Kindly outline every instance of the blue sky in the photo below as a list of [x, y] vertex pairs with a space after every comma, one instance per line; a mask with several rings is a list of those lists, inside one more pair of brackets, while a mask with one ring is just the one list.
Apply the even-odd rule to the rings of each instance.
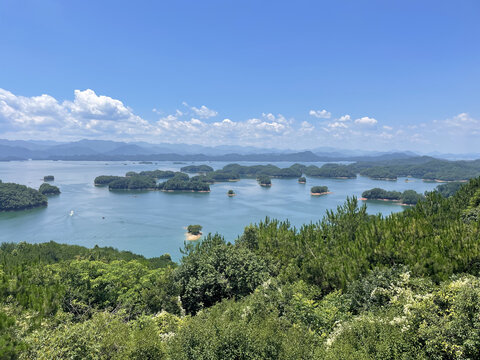
[[386, 150], [391, 149], [456, 152], [480, 151], [480, 3], [476, 1], [226, 1], [41, 1], [3, 0], [0, 5], [0, 138], [73, 140], [83, 138], [96, 138], [134, 141], [199, 143], [204, 145], [237, 144], [301, 149], [321, 146]]

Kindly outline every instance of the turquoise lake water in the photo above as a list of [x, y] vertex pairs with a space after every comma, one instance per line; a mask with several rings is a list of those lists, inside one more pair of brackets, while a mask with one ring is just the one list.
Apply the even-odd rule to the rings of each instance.
[[[243, 179], [237, 182], [217, 183], [211, 186], [211, 193], [169, 193], [157, 191], [134, 192], [112, 192], [104, 187], [94, 187], [93, 180], [98, 175], [124, 175], [127, 171], [160, 170], [177, 170], [186, 165], [169, 162], [156, 162], [152, 164], [141, 164], [134, 162], [25, 161], [21, 162], [0, 162], [0, 179], [4, 182], [13, 182], [37, 188], [43, 183], [43, 175], [55, 175], [55, 181], [50, 183], [58, 186], [62, 193], [58, 196], [50, 197], [48, 207], [17, 212], [0, 212], [0, 242], [44, 242], [52, 240], [57, 242], [87, 246], [111, 246], [123, 250], [128, 250], [150, 257], [168, 253], [177, 261], [180, 256], [180, 250], [185, 240], [185, 227], [191, 224], [202, 224], [204, 233], [217, 232], [233, 242], [248, 224], [259, 222], [267, 217], [290, 221], [295, 226], [320, 220], [328, 209], [334, 209], [343, 203], [347, 196], [361, 196], [362, 191], [376, 187], [400, 191], [411, 189], [421, 193], [433, 190], [438, 184], [424, 182], [416, 178], [407, 183], [403, 177], [395, 181], [383, 181], [360, 177], [356, 179], [328, 179], [307, 177], [307, 184], [298, 184], [296, 179], [272, 179], [272, 188], [261, 187], [254, 179]], [[385, 202], [367, 202], [367, 212], [388, 214], [404, 210], [402, 206]], [[310, 195], [310, 188], [316, 185], [327, 185], [333, 194], [316, 197]], [[215, 169], [221, 168], [228, 163], [213, 162], [209, 163]], [[274, 163], [280, 167], [289, 167], [292, 162]], [[226, 194], [232, 188], [238, 195], [230, 198]], [[244, 165], [251, 165], [260, 163], [240, 162]], [[320, 167], [324, 163], [312, 163]]]

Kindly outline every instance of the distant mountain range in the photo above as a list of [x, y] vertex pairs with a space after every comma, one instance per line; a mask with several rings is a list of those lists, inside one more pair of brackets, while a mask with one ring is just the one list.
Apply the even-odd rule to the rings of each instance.
[[131, 143], [103, 140], [83, 140], [65, 143], [46, 141], [0, 140], [0, 161], [23, 160], [88, 160], [111, 161], [120, 160], [155, 161], [266, 161], [274, 162], [279, 161], [315, 162], [320, 161], [374, 161], [404, 159], [419, 156], [412, 152], [383, 152], [342, 150], [331, 148], [317, 148], [310, 151], [299, 151], [237, 146], [224, 146], [208, 147], [199, 145], [179, 144], [152, 144], [143, 142]]

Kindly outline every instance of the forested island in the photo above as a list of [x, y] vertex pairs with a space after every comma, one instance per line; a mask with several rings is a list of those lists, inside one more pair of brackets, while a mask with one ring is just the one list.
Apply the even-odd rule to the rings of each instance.
[[369, 176], [373, 178], [378, 178], [393, 179], [397, 177], [411, 177], [434, 181], [465, 181], [471, 178], [480, 176], [480, 160], [466, 161], [452, 161], [437, 159], [427, 156], [423, 156], [392, 161], [358, 162], [347, 166], [355, 172], [365, 176]]
[[356, 174], [348, 165], [334, 164], [325, 164], [320, 168], [314, 165], [310, 165], [304, 169], [304, 173], [308, 176], [329, 178], [352, 179], [356, 178]]
[[180, 170], [183, 172], [190, 173], [202, 173], [211, 172], [215, 170], [210, 166], [206, 165], [189, 165], [184, 167], [183, 166]]
[[56, 195], [60, 194], [60, 189], [56, 186], [51, 185], [47, 183], [43, 183], [39, 188], [39, 192], [44, 195]]
[[36, 190], [23, 185], [12, 183], [2, 183], [0, 180], [0, 211], [15, 211], [28, 209], [47, 206], [48, 202], [47, 197], [40, 192]]
[[[108, 186], [109, 190], [144, 190], [177, 191], [208, 192], [210, 191], [209, 183], [196, 178], [189, 178], [188, 174], [176, 172], [156, 170], [154, 171], [139, 172], [141, 173], [127, 172], [126, 177], [114, 176], [109, 176], [103, 175], [99, 176], [94, 179], [94, 184], [98, 186]], [[157, 184], [156, 180], [160, 178], [169, 178], [168, 180]]]
[[298, 179], [298, 183], [302, 184], [306, 184], [306, 179], [305, 177], [301, 177], [299, 178]]
[[270, 187], [272, 185], [271, 178], [269, 176], [265, 175], [259, 175], [257, 178], [258, 183], [262, 186], [266, 187]]
[[326, 186], [313, 186], [311, 189], [311, 195], [313, 195], [315, 196], [328, 194], [330, 193], [328, 187]]
[[424, 198], [424, 195], [418, 193], [413, 190], [406, 190], [402, 192], [396, 191], [389, 191], [379, 188], [372, 188], [374, 189], [367, 190], [362, 193], [362, 200], [373, 200], [392, 201], [399, 202], [406, 205], [413, 205]]
[[45, 182], [50, 181], [54, 181], [54, 176], [52, 175], [46, 175], [45, 177], [44, 175], [44, 180]]
[[232, 359], [241, 354], [246, 359], [480, 359], [480, 323], [480, 279], [478, 271], [480, 260], [480, 177], [458, 188], [454, 195], [447, 198], [435, 190], [406, 211], [387, 216], [371, 215], [352, 197], [334, 211], [329, 211], [320, 222], [294, 227], [288, 222], [267, 219], [259, 224], [246, 227], [243, 234], [230, 244], [220, 235], [206, 235], [202, 241], [185, 244], [180, 263], [173, 263], [168, 255], [152, 259], [108, 248], [87, 248], [53, 243], [35, 244], [1, 244], [0, 252], [0, 357], [7, 359], [67, 358], [72, 359]]

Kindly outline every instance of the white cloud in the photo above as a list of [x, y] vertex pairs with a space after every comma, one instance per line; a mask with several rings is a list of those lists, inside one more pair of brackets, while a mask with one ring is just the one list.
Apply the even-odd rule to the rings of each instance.
[[218, 112], [214, 110], [210, 109], [204, 105], [203, 105], [199, 108], [192, 106], [185, 102], [181, 103], [190, 109], [194, 114], [200, 118], [205, 119], [206, 119], [217, 116]]
[[[224, 144], [249, 145], [267, 147], [306, 149], [315, 147], [319, 144], [341, 148], [363, 148], [388, 150], [394, 148], [414, 150], [418, 148], [445, 151], [478, 151], [478, 141], [480, 134], [480, 121], [467, 113], [462, 113], [449, 118], [421, 123], [390, 126], [386, 125], [378, 126], [378, 120], [370, 117], [361, 117], [354, 120], [347, 114], [335, 119], [317, 124], [285, 117], [284, 115], [267, 112], [244, 119], [226, 117], [221, 120], [209, 120], [216, 112], [203, 105], [199, 108], [191, 107], [185, 104], [189, 108], [182, 111], [177, 109], [169, 114], [155, 108], [153, 113], [156, 118], [149, 121], [141, 117], [120, 100], [103, 95], [98, 95], [92, 90], [75, 90], [71, 100], [61, 101], [47, 94], [29, 97], [16, 95], [4, 89], [0, 89], [0, 137], [12, 139], [37, 139], [66, 141], [84, 138], [96, 138], [118, 140], [160, 142], [181, 142], [214, 146]], [[316, 117], [330, 115], [326, 110], [313, 111]]]
[[377, 124], [378, 122], [376, 119], [368, 117], [361, 117], [363, 118], [359, 118], [354, 121], [356, 125], [357, 124], [362, 125], [367, 125], [371, 126]]
[[329, 123], [327, 126], [331, 128], [347, 128], [348, 126], [343, 122], [332, 122], [334, 123]]
[[331, 117], [331, 113], [324, 109], [322, 110], [311, 110], [309, 111], [309, 115], [313, 116], [317, 118], [329, 119]]

